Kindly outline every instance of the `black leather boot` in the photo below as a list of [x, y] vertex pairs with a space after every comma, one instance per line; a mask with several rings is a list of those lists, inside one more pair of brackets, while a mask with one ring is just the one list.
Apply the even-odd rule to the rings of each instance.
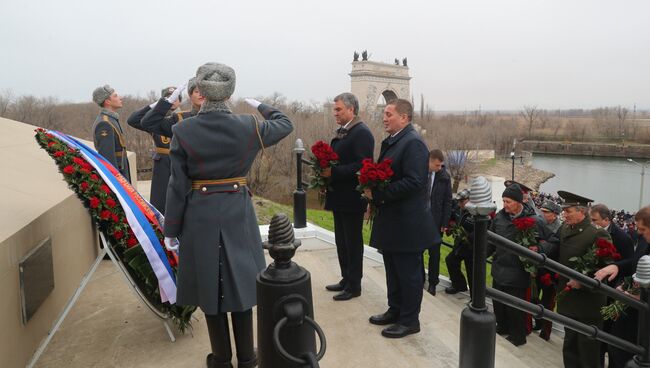
[[233, 368], [231, 361], [232, 357], [229, 328], [228, 321], [226, 312], [215, 315], [205, 315], [208, 329], [212, 353], [207, 356], [206, 363], [208, 368]]
[[231, 313], [236, 348], [236, 352], [238, 364], [238, 368], [252, 368], [256, 367], [258, 363], [254, 345], [252, 309], [249, 310], [242, 312], [235, 312]]

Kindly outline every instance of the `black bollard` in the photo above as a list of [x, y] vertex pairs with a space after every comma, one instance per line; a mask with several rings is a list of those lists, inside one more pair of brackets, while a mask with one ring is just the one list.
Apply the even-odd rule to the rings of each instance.
[[306, 228], [306, 193], [303, 187], [302, 174], [302, 168], [303, 162], [302, 156], [305, 150], [301, 139], [297, 139], [295, 143], [294, 151], [296, 155], [297, 175], [297, 180], [296, 189], [293, 193], [294, 203], [293, 216], [294, 214], [294, 228]]
[[[301, 241], [295, 239], [292, 226], [287, 216], [283, 214], [277, 214], [272, 219], [269, 231], [269, 240], [263, 244], [275, 261], [257, 275], [257, 325], [257, 337], [259, 353], [259, 368], [296, 367], [318, 367], [317, 361], [321, 359], [325, 351], [325, 339], [322, 331], [314, 319], [310, 274], [308, 271], [291, 261]], [[315, 331], [320, 336], [320, 351], [316, 353]]]
[[466, 207], [473, 216], [475, 221], [474, 242], [472, 293], [472, 303], [461, 312], [460, 333], [459, 368], [494, 368], [495, 362], [496, 323], [495, 315], [488, 310], [485, 302], [486, 294], [486, 261], [487, 227], [490, 219], [488, 215], [497, 208], [491, 201], [491, 188], [484, 177], [474, 178], [471, 188], [470, 201]]

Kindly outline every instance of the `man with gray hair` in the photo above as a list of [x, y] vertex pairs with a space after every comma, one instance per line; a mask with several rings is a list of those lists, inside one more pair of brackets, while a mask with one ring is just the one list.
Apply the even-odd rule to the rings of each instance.
[[93, 124], [93, 140], [96, 151], [115, 167], [125, 177], [127, 181], [131, 182], [128, 158], [125, 142], [124, 133], [119, 122], [119, 115], [117, 112], [122, 106], [122, 102], [121, 97], [117, 94], [113, 88], [108, 85], [104, 85], [95, 89], [92, 94], [93, 100], [101, 109]]
[[338, 301], [348, 300], [361, 294], [361, 287], [363, 251], [362, 227], [364, 213], [367, 207], [367, 203], [356, 189], [358, 184], [357, 173], [362, 165], [362, 160], [366, 158], [372, 159], [374, 148], [374, 138], [368, 127], [358, 118], [359, 106], [357, 98], [352, 93], [342, 93], [334, 98], [333, 112], [336, 123], [340, 126], [336, 131], [336, 135], [331, 141], [331, 147], [339, 155], [339, 164], [324, 170], [323, 176], [330, 178], [330, 189], [326, 193], [325, 209], [333, 211], [335, 230], [335, 239], [341, 274], [341, 279], [338, 283], [326, 286], [327, 290], [341, 292], [332, 298]]

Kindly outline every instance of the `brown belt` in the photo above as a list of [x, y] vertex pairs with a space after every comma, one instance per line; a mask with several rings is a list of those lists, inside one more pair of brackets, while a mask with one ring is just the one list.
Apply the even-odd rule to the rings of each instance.
[[212, 180], [196, 180], [192, 181], [192, 189], [195, 190], [208, 191], [207, 186], [218, 185], [232, 185], [233, 189], [238, 190], [239, 186], [243, 186], [247, 185], [247, 181], [245, 177], [237, 177], [233, 178]]
[[170, 150], [171, 149], [167, 148], [156, 147], [155, 152], [161, 154], [169, 154]]

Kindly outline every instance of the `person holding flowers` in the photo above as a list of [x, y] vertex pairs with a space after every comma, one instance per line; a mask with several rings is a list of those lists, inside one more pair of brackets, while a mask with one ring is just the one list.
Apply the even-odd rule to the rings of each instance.
[[333, 114], [336, 122], [340, 127], [336, 131], [336, 135], [331, 141], [330, 145], [338, 158], [337, 165], [323, 167], [321, 175], [329, 179], [325, 199], [325, 209], [333, 212], [335, 233], [335, 240], [341, 275], [341, 279], [338, 283], [326, 286], [327, 290], [341, 292], [333, 296], [333, 300], [342, 301], [360, 296], [363, 264], [363, 241], [362, 234], [363, 218], [367, 205], [366, 199], [362, 198], [357, 190], [357, 173], [361, 167], [364, 159], [372, 159], [374, 150], [374, 138], [368, 127], [358, 118], [359, 106], [357, 98], [352, 93], [342, 93], [334, 98]]
[[[558, 191], [558, 195], [563, 199], [564, 224], [560, 227], [559, 234], [558, 260], [561, 264], [575, 269], [589, 276], [593, 276], [601, 262], [599, 252], [603, 256], [610, 256], [615, 259], [615, 249], [611, 244], [611, 237], [607, 231], [592, 224], [590, 219], [588, 205], [594, 200], [565, 191]], [[580, 322], [603, 329], [603, 320], [599, 309], [606, 304], [606, 296], [582, 287], [577, 281], [560, 277], [558, 287], [561, 292], [557, 305], [557, 312]], [[600, 342], [578, 333], [570, 329], [565, 329], [565, 335], [563, 345], [563, 359], [565, 367], [600, 367]]]
[[371, 316], [369, 322], [376, 325], [392, 325], [382, 330], [382, 335], [391, 338], [400, 338], [420, 331], [419, 315], [423, 292], [422, 251], [440, 240], [438, 233], [430, 231], [433, 220], [431, 213], [427, 206], [428, 148], [411, 123], [414, 109], [409, 101], [402, 99], [389, 101], [384, 110], [383, 119], [385, 130], [390, 136], [382, 141], [379, 162], [389, 159], [393, 174], [388, 185], [364, 189], [364, 194], [376, 208], [377, 212], [372, 224], [370, 245], [382, 251], [387, 282], [388, 310], [382, 314]]

